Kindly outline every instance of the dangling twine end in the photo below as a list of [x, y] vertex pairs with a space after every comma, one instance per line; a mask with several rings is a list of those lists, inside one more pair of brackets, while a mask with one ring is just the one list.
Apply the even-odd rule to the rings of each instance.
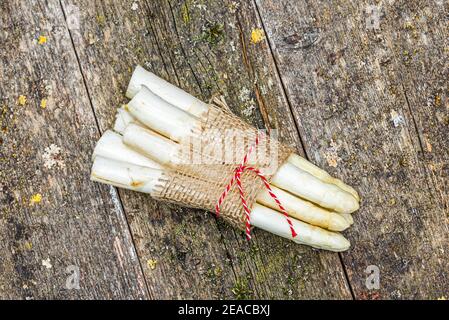
[[251, 225], [248, 217], [248, 220], [246, 222], [246, 238], [249, 242], [251, 239], [251, 235], [250, 233], [251, 229]]
[[219, 217], [220, 213], [219, 205], [216, 205], [215, 209], [215, 213], [217, 218]]
[[294, 229], [291, 229], [292, 233], [292, 237], [294, 238], [298, 235], [297, 234]]

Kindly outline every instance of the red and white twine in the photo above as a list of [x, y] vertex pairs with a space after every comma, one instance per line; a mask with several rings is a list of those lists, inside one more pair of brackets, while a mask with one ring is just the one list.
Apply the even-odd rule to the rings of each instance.
[[246, 166], [250, 153], [256, 148], [259, 143], [259, 135], [256, 136], [255, 144], [251, 146], [247, 153], [245, 155], [241, 164], [235, 169], [235, 173], [221, 195], [215, 207], [217, 218], [220, 214], [220, 206], [230, 191], [235, 182], [237, 182], [237, 186], [239, 190], [241, 201], [245, 212], [246, 218], [246, 236], [249, 241], [251, 239], [250, 228], [251, 228], [250, 217], [251, 211], [248, 206], [245, 196], [243, 187], [241, 181], [241, 175], [245, 170], [249, 170], [255, 173], [263, 182], [270, 195], [275, 201], [279, 207], [282, 213], [286, 218], [287, 222], [289, 225], [293, 238], [297, 236], [297, 234], [294, 229], [291, 221], [288, 214], [277, 197], [272, 190], [270, 185], [268, 181], [264, 175], [257, 169], [253, 167]]

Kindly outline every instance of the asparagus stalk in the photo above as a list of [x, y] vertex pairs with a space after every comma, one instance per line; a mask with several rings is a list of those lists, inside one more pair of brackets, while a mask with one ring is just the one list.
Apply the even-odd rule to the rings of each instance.
[[285, 217], [276, 211], [258, 204], [255, 204], [252, 209], [251, 216], [251, 223], [252, 225], [293, 241], [300, 244], [305, 244], [316, 248], [339, 252], [349, 249], [350, 243], [345, 237], [338, 233], [327, 231], [321, 228], [299, 221], [295, 219], [291, 219], [294, 229], [300, 235], [294, 238], [293, 239], [288, 224], [285, 223]]
[[313, 164], [308, 161], [302, 157], [296, 154], [292, 154], [288, 159], [288, 162], [309, 173], [316, 177], [324, 182], [333, 184], [337, 186], [341, 189], [349, 193], [358, 201], [360, 201], [360, 198], [356, 190], [351, 187], [340, 180], [331, 176], [325, 171]]
[[141, 153], [143, 155], [165, 166], [171, 167], [175, 167], [176, 158], [179, 146], [177, 143], [165, 138], [157, 133], [148, 129], [146, 129], [136, 124], [130, 123], [124, 131], [123, 140], [124, 144], [125, 144]]
[[199, 124], [198, 120], [194, 117], [165, 101], [145, 87], [142, 87], [141, 89], [127, 105], [127, 110], [138, 120], [153, 130], [172, 140], [179, 142], [181, 138], [189, 135]]
[[137, 123], [141, 125], [143, 125], [136, 119], [127, 111], [128, 107], [129, 106], [125, 105], [120, 108], [117, 111], [116, 115], [116, 119], [114, 123], [113, 130], [118, 133], [123, 134], [126, 127], [131, 123]]
[[345, 213], [341, 213], [343, 214], [339, 214], [350, 224], [348, 225], [352, 225], [354, 222], [354, 220], [351, 214]]
[[106, 158], [110, 158], [121, 161], [127, 161], [134, 164], [147, 167], [158, 169], [162, 168], [161, 165], [145, 156], [140, 153], [133, 150], [128, 147], [123, 143], [121, 135], [110, 130], [106, 130], [97, 143], [94, 149], [93, 154], [93, 159], [98, 156], [101, 156]]
[[107, 158], [98, 155], [94, 160], [91, 172], [91, 180], [112, 185], [118, 187], [151, 194], [153, 192], [156, 185], [163, 172], [161, 169], [156, 169], [132, 164]]
[[[124, 131], [123, 140], [125, 144], [147, 156], [153, 160], [167, 167], [176, 168], [177, 163], [176, 158], [177, 151], [180, 146], [176, 143], [167, 139], [152, 131], [131, 123]], [[341, 231], [349, 227], [349, 223], [337, 213], [325, 210], [291, 194], [278, 188], [272, 187], [275, 193], [283, 204], [289, 214], [294, 217], [301, 220], [330, 230]], [[275, 210], [279, 210], [278, 206], [271, 197], [266, 190], [263, 190], [256, 200], [258, 202]]]
[[[342, 216], [334, 212], [326, 210], [313, 204], [313, 203], [306, 201], [276, 187], [272, 186], [272, 189], [290, 216], [313, 225], [334, 231], [342, 231], [348, 228], [351, 224]], [[274, 199], [269, 195], [268, 191], [264, 189], [257, 197], [256, 202], [275, 210], [280, 210]]]
[[158, 96], [172, 105], [193, 115], [199, 117], [208, 111], [208, 106], [200, 100], [191, 95], [179, 88], [160, 78], [154, 74], [145, 70], [142, 66], [137, 66], [131, 78], [126, 94], [127, 97], [131, 99], [140, 91], [142, 87], [146, 87]]
[[[251, 224], [256, 227], [260, 228], [291, 240], [297, 243], [308, 245], [317, 248], [335, 251], [343, 251], [348, 249], [350, 245], [348, 241], [340, 234], [327, 231], [321, 228], [310, 225], [291, 218], [293, 226], [300, 236], [293, 239], [288, 224], [285, 223], [285, 217], [277, 211], [268, 208], [261, 205], [255, 204], [251, 214]], [[111, 159], [100, 156], [94, 158], [91, 175], [91, 180], [112, 185], [119, 187], [150, 194], [154, 191], [159, 179], [163, 173], [163, 170], [149, 168]]]
[[325, 183], [307, 172], [302, 170], [287, 162], [279, 167], [279, 168], [272, 178], [272, 184], [282, 189], [292, 193], [302, 198], [313, 202], [323, 207], [342, 213], [350, 213], [357, 210], [359, 208], [359, 204], [356, 199], [346, 192], [332, 184]]

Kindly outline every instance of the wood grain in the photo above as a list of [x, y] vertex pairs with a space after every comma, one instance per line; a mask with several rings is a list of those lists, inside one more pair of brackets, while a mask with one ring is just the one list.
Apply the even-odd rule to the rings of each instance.
[[[436, 7], [434, 1], [392, 1], [379, 3], [380, 29], [367, 28], [366, 21], [371, 15], [365, 12], [369, 2], [331, 1], [299, 2], [258, 0], [257, 5], [267, 32], [307, 153], [311, 160], [357, 187], [363, 199], [362, 208], [355, 216], [355, 225], [347, 233], [354, 246], [343, 258], [354, 293], [358, 299], [379, 298], [389, 299], [410, 298], [433, 299], [447, 295], [449, 285], [447, 252], [447, 161], [448, 157], [447, 96], [447, 30], [443, 25], [447, 5]], [[380, 268], [380, 290], [369, 290], [365, 285], [366, 269], [370, 264]]]
[[[266, 39], [256, 44], [251, 42], [251, 30], [261, 27], [255, 8], [251, 2], [215, 1], [204, 3], [192, 1], [136, 1], [137, 9], [132, 11], [132, 4], [124, 1], [108, 1], [102, 2], [80, 1], [75, 4], [81, 8], [83, 22], [80, 32], [72, 34], [96, 114], [103, 131], [111, 125], [116, 107], [125, 102], [124, 93], [134, 66], [139, 64], [206, 101], [214, 95], [223, 95], [235, 112], [259, 127], [277, 128], [282, 139], [301, 149], [294, 121], [285, 98]], [[152, 298], [351, 298], [338, 254], [314, 251], [261, 231], [256, 231], [254, 240], [248, 244], [241, 233], [230, 228], [207, 213], [170, 207], [155, 203], [145, 196], [121, 191], [121, 196], [142, 263], [157, 261], [156, 266], [143, 268]]]
[[[448, 174], [449, 152], [448, 58], [447, 1], [375, 1], [379, 14], [379, 28], [369, 23], [373, 13], [366, 12], [371, 1], [300, 1], [104, 0], [35, 0], [31, 1], [9, 0], [0, 3], [0, 235], [0, 298], [30, 299], [123, 298], [155, 299], [260, 298], [297, 299], [394, 299], [409, 298], [434, 299], [448, 295], [447, 260], [449, 196]], [[98, 135], [112, 125], [116, 107], [128, 101], [123, 97], [133, 69], [137, 63], [204, 100], [222, 94], [234, 112], [259, 128], [267, 128], [315, 163], [359, 189], [364, 202], [352, 228], [346, 232], [354, 248], [341, 256], [300, 246], [257, 229], [250, 244], [242, 234], [205, 212], [156, 203], [144, 195], [89, 182], [90, 156]], [[380, 268], [380, 289], [366, 288], [366, 268], [372, 264]], [[80, 270], [80, 290], [66, 288], [70, 265]], [[61, 148], [53, 158], [47, 157], [50, 145]]]
[[[58, 1], [10, 1], [0, 2], [0, 41], [2, 45], [0, 52], [0, 104], [1, 108], [0, 161], [0, 299], [9, 299], [144, 298], [148, 297], [139, 263], [122, 209], [114, 200], [116, 196], [114, 189], [89, 182], [90, 157], [98, 132], [60, 5]], [[53, 144], [62, 149], [55, 159], [56, 163], [50, 162], [45, 149]], [[79, 289], [70, 280], [79, 270]], [[40, 107], [42, 99], [48, 99], [45, 108]]]

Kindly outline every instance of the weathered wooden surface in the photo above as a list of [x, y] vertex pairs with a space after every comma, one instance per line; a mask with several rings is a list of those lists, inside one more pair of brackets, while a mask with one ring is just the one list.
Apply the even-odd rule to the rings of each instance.
[[[111, 1], [101, 7], [90, 1], [76, 2], [81, 9], [83, 25], [79, 33], [74, 33], [74, 42], [80, 57], [81, 65], [102, 131], [112, 124], [116, 107], [125, 102], [124, 93], [135, 64], [140, 64], [206, 101], [216, 94], [222, 94], [237, 113], [256, 125], [264, 126], [263, 118], [273, 127], [280, 128], [282, 138], [299, 146], [295, 126], [282, 93], [266, 41], [255, 44], [250, 42], [251, 30], [260, 27], [253, 4], [241, 4], [238, 9], [232, 7], [232, 2], [193, 3], [158, 1], [139, 2], [138, 10], [132, 11], [130, 3]], [[157, 261], [156, 268], [144, 268], [150, 292], [154, 298], [206, 298], [211, 297], [300, 298], [351, 298], [338, 255], [311, 250], [259, 231], [249, 245], [241, 233], [228, 228], [210, 215], [190, 210], [170, 210], [167, 206], [153, 203], [148, 197], [129, 192], [121, 192], [139, 254], [145, 266], [149, 259]]]
[[[0, 179], [0, 298], [38, 299], [49, 298], [148, 298], [147, 290], [125, 217], [119, 203], [115, 202], [115, 190], [89, 182], [91, 151], [99, 134], [59, 2], [51, 1], [44, 3], [33, 1], [2, 1], [0, 5], [1, 32], [0, 73], [1, 138]], [[59, 146], [61, 151], [53, 165], [45, 155], [45, 149], [51, 145]], [[70, 291], [66, 286], [67, 279], [75, 272], [79, 271], [79, 290], [75, 288], [76, 282], [69, 282]], [[47, 43], [39, 44], [37, 40], [40, 35], [47, 36]], [[46, 108], [41, 107], [41, 99], [47, 99]], [[21, 95], [26, 96], [26, 100], [18, 99]]]
[[[354, 4], [348, 1], [317, 2], [263, 1], [105, 1], [69, 0], [29, 1], [9, 0], [0, 4], [1, 39], [0, 98], [2, 129], [1, 135], [0, 298], [249, 298], [435, 298], [447, 295], [449, 283], [447, 276], [448, 149], [447, 60], [446, 4], [394, 1], [378, 4], [384, 9], [378, 30], [365, 29], [367, 3]], [[88, 182], [91, 150], [100, 133], [112, 125], [115, 108], [126, 101], [124, 93], [132, 71], [137, 63], [205, 100], [214, 95], [223, 95], [235, 112], [258, 127], [278, 128], [280, 137], [328, 171], [357, 187], [363, 197], [362, 209], [355, 216], [355, 226], [346, 233], [354, 247], [343, 255], [312, 250], [258, 230], [249, 245], [242, 235], [207, 213], [159, 204], [142, 195]], [[53, 143], [61, 147], [65, 168], [44, 168], [43, 149]], [[64, 290], [67, 265], [80, 266], [80, 290]], [[365, 267], [376, 264], [380, 269], [380, 290], [367, 290]], [[41, 192], [43, 201], [30, 205], [30, 196]], [[251, 41], [252, 31], [262, 30], [262, 41]], [[47, 35], [47, 44], [35, 43], [39, 35]], [[20, 94], [29, 98], [24, 106], [17, 105]], [[49, 98], [45, 110], [39, 107], [42, 98]], [[49, 257], [52, 269], [41, 265]]]
[[[448, 242], [447, 173], [449, 143], [447, 91], [448, 32], [443, 26], [448, 3], [438, 5], [436, 1], [393, 1], [379, 4], [380, 12], [379, 30], [367, 28], [365, 11], [369, 3], [346, 1], [314, 1], [306, 4], [299, 2], [259, 0], [258, 6], [309, 157], [315, 162], [358, 188], [363, 198], [362, 209], [355, 217], [356, 223], [348, 234], [354, 247], [342, 256], [356, 298], [436, 298], [446, 295], [449, 287], [447, 249]], [[365, 267], [376, 264], [380, 270], [380, 289], [372, 293], [365, 286]], [[337, 162], [328, 161], [330, 153]]]

